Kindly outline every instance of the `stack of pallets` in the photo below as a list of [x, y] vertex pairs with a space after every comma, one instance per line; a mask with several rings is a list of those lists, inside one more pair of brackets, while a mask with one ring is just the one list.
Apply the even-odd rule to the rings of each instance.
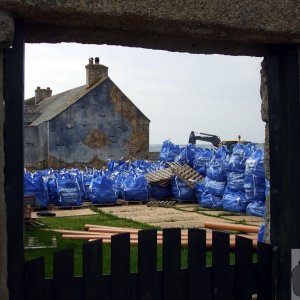
[[201, 181], [205, 178], [187, 164], [181, 165], [175, 162], [171, 162], [173, 163], [167, 163], [169, 164], [169, 168], [164, 169], [151, 172], [145, 175], [146, 180], [151, 184], [156, 184], [161, 186], [165, 186], [169, 184], [172, 178], [172, 176], [176, 175], [178, 177], [188, 185], [189, 187], [194, 188], [197, 181]]

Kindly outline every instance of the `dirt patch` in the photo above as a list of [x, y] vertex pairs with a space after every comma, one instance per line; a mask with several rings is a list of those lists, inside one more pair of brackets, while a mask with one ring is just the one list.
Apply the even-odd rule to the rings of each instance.
[[[52, 168], [58, 170], [58, 169], [67, 168], [77, 168], [83, 170], [87, 167], [92, 166], [98, 169], [103, 169], [101, 168], [106, 167], [106, 162], [100, 159], [99, 159], [97, 155], [95, 155], [90, 161], [86, 162], [75, 162], [77, 161], [70, 163], [65, 162], [62, 160], [60, 160], [55, 157], [51, 156], [49, 156], [49, 159], [48, 168]], [[46, 169], [48, 167], [46, 167], [42, 169]]]

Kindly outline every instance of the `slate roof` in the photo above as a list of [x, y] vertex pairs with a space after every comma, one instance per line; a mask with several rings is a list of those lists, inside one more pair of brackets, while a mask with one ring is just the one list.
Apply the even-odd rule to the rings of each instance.
[[[59, 114], [65, 110], [70, 106], [75, 103], [92, 90], [103, 83], [103, 82], [110, 77], [107, 77], [88, 87], [85, 85], [72, 89], [66, 91], [46, 98], [36, 105], [34, 103], [34, 97], [25, 100], [24, 111], [24, 122], [25, 126], [38, 126], [44, 122], [48, 121], [52, 119]], [[150, 121], [147, 117], [142, 114], [146, 119]]]

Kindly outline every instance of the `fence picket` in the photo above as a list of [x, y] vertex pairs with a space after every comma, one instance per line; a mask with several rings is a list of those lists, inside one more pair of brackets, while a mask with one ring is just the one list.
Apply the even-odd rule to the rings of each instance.
[[129, 279], [130, 269], [130, 233], [124, 233], [112, 236], [111, 241], [111, 300], [125, 300], [130, 299], [130, 283]]
[[45, 289], [44, 268], [44, 259], [45, 258], [42, 257], [29, 261], [25, 263], [25, 269], [24, 267], [25, 275], [24, 277], [25, 281], [25, 300], [37, 300], [44, 299], [45, 297]]
[[154, 300], [158, 299], [157, 268], [157, 230], [144, 230], [139, 232], [138, 237], [138, 271], [139, 293], [139, 298], [145, 300]]
[[253, 244], [252, 240], [243, 237], [237, 236], [236, 239], [235, 262], [235, 295], [236, 299], [243, 300], [252, 300], [252, 268], [253, 270], [252, 263]]
[[70, 299], [74, 300], [76, 299], [80, 299], [80, 294], [78, 294], [78, 287], [74, 281], [74, 253], [72, 248], [68, 248], [60, 251], [54, 254], [54, 274], [53, 278], [54, 298], [56, 300], [61, 300]]
[[208, 268], [206, 268], [206, 230], [202, 229], [189, 229], [188, 234], [188, 264], [189, 300], [198, 299], [196, 300], [207, 299], [205, 300], [211, 299], [211, 284], [210, 273]]
[[83, 286], [83, 300], [95, 300], [99, 299], [99, 295], [102, 295], [100, 280], [102, 273], [102, 241], [100, 240], [86, 243], [83, 246], [83, 276], [82, 280]]
[[188, 265], [187, 269], [181, 269], [181, 230], [177, 228], [163, 229], [163, 271], [157, 271], [157, 231], [153, 229], [149, 230], [143, 230], [138, 233], [138, 272], [130, 274], [130, 233], [125, 233], [112, 236], [111, 247], [111, 274], [103, 275], [102, 241], [89, 242], [83, 245], [83, 277], [74, 277], [74, 260], [73, 249], [65, 249], [54, 254], [53, 279], [44, 279], [44, 258], [39, 258], [25, 263], [25, 281], [24, 300], [64, 300], [68, 299], [77, 300], [143, 300], [193, 300], [197, 299], [214, 300], [252, 300], [252, 293], [257, 293], [258, 300], [272, 300], [272, 245], [262, 243], [258, 243], [257, 263], [252, 263], [252, 240], [242, 237], [236, 236], [235, 264], [230, 266], [230, 244], [229, 234], [215, 231], [212, 232], [212, 267], [206, 267], [206, 231], [202, 229], [188, 229]]
[[272, 245], [267, 244], [263, 243], [258, 243], [257, 252], [258, 277], [257, 298], [259, 300], [271, 300], [272, 298]]
[[181, 295], [180, 280], [181, 258], [181, 230], [177, 228], [169, 228], [163, 230], [163, 288], [164, 300], [179, 300]]
[[230, 300], [233, 298], [232, 283], [232, 277], [231, 279], [232, 272], [230, 272], [229, 261], [230, 263], [230, 251], [229, 234], [217, 231], [213, 231], [212, 236], [213, 237], [212, 244], [212, 271], [213, 289], [212, 287], [213, 295], [213, 300]]

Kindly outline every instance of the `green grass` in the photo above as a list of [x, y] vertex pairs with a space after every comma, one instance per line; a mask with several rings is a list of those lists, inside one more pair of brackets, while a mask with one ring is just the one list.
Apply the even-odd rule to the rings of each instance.
[[[51, 246], [51, 237], [56, 236], [58, 248], [36, 249], [25, 249], [25, 260], [27, 261], [41, 256], [45, 257], [45, 271], [47, 277], [51, 277], [53, 273], [53, 253], [66, 248], [74, 248], [74, 269], [75, 275], [80, 275], [82, 272], [82, 246], [85, 241], [64, 239], [58, 234], [52, 231], [46, 231], [43, 229], [58, 229], [79, 230], [83, 230], [85, 224], [95, 224], [107, 226], [126, 227], [143, 229], [154, 228], [148, 225], [125, 219], [115, 217], [115, 216], [98, 211], [97, 215], [74, 217], [64, 217], [58, 218], [52, 217], [39, 219], [39, 223], [43, 224], [42, 228], [30, 227], [25, 228], [25, 245], [27, 242], [29, 237], [36, 237], [40, 243], [47, 246]], [[110, 245], [104, 243], [103, 248], [103, 264], [104, 273], [110, 273]], [[131, 246], [131, 269], [133, 272], [137, 270], [137, 246]]]
[[[45, 260], [45, 269], [46, 277], [52, 277], [53, 273], [53, 253], [66, 248], [74, 248], [74, 271], [76, 276], [80, 276], [82, 273], [82, 246], [85, 241], [64, 239], [60, 235], [50, 230], [53, 229], [83, 230], [85, 224], [95, 224], [107, 226], [125, 227], [143, 229], [154, 228], [146, 224], [136, 222], [131, 220], [119, 218], [109, 214], [96, 210], [98, 214], [89, 216], [64, 217], [60, 218], [52, 217], [39, 219], [39, 222], [44, 225], [40, 228], [33, 227], [35, 228], [26, 227], [25, 232], [25, 243], [26, 245], [29, 237], [36, 237], [40, 243], [50, 246], [52, 237], [56, 235], [57, 243], [57, 248], [39, 249], [25, 249], [25, 260], [27, 261], [42, 256]], [[110, 274], [110, 251], [111, 249], [110, 244], [103, 244], [103, 270], [105, 274]], [[138, 263], [137, 264], [138, 250], [137, 246], [131, 246], [131, 272], [136, 272]], [[188, 247], [181, 247], [181, 267], [183, 268], [187, 267], [188, 257]], [[162, 246], [157, 246], [157, 264], [158, 270], [162, 270]], [[211, 251], [207, 251], [206, 260], [206, 265], [211, 265], [212, 260]], [[234, 254], [231, 253], [229, 262], [234, 263]], [[42, 229], [51, 229], [49, 230], [44, 230]]]

